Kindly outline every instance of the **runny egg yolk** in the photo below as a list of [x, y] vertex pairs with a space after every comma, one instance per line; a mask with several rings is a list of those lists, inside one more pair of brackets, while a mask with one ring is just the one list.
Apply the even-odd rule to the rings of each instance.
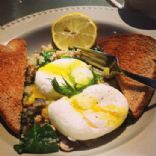
[[92, 109], [93, 106], [97, 105], [98, 101], [94, 97], [81, 94], [73, 96], [71, 99], [70, 98], [72, 106], [78, 111], [84, 111], [82, 110]]
[[27, 98], [27, 105], [30, 105], [34, 103], [36, 98], [38, 98], [47, 99], [47, 98], [44, 94], [40, 92], [36, 85], [32, 84], [34, 85], [31, 85], [27, 87], [27, 91], [29, 95]]
[[[52, 101], [52, 100], [39, 91], [38, 87], [36, 85], [32, 84], [33, 85], [27, 86], [27, 88], [29, 96], [27, 98], [26, 105], [28, 106], [32, 105], [35, 101], [35, 99], [40, 98], [45, 100], [49, 100]], [[46, 119], [48, 119], [48, 105], [42, 109], [42, 116]]]
[[[116, 127], [122, 123], [124, 119], [126, 109], [122, 107], [120, 107], [114, 104], [107, 104], [106, 106], [102, 106], [100, 105], [100, 101], [95, 98], [95, 97], [87, 95], [79, 94], [80, 95], [76, 95], [71, 98], [70, 101], [71, 104], [76, 111], [81, 113], [84, 119], [89, 126], [96, 128], [99, 126], [97, 125], [95, 125], [90, 119], [89, 114], [93, 114], [94, 112], [95, 118], [99, 118], [99, 120], [105, 120], [106, 122], [106, 126], [110, 127], [111, 126]], [[100, 126], [102, 126], [101, 124]]]
[[87, 65], [83, 62], [79, 60], [75, 59], [70, 60], [72, 61], [66, 62], [68, 61], [62, 62], [61, 61], [56, 63], [54, 62], [48, 64], [40, 68], [39, 71], [42, 71], [48, 74], [53, 74], [55, 75], [64, 77], [67, 81], [71, 82], [73, 81], [71, 77], [71, 72], [77, 69], [78, 68], [82, 67], [86, 67]]

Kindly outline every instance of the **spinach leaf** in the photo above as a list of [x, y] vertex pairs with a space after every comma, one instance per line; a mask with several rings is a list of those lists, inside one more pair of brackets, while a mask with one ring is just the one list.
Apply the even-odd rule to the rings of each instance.
[[30, 129], [28, 133], [24, 136], [21, 139], [21, 143], [17, 145], [14, 145], [14, 148], [16, 152], [20, 154], [25, 153], [46, 153], [57, 152], [59, 149], [57, 143], [57, 137], [54, 131], [49, 124], [37, 125], [39, 124], [34, 124]]

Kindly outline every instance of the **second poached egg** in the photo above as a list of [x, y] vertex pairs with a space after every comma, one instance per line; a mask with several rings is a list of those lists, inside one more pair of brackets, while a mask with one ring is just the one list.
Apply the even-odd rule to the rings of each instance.
[[118, 90], [112, 87], [107, 84], [98, 84], [90, 86], [83, 90], [83, 92], [70, 98], [66, 97], [64, 97], [56, 101], [51, 103], [48, 108], [49, 118], [51, 122], [56, 128], [59, 131], [64, 135], [73, 139], [78, 140], [85, 140], [94, 139], [112, 131], [120, 126], [126, 118], [128, 113], [128, 103], [126, 99], [122, 93]]

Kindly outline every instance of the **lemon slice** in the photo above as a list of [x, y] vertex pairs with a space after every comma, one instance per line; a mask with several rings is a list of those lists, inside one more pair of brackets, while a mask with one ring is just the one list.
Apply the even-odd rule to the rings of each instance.
[[86, 48], [91, 48], [93, 45], [95, 41], [97, 34], [97, 28], [95, 24], [91, 18], [86, 15], [83, 14], [78, 12], [75, 12], [65, 15], [52, 24], [52, 33], [53, 41], [58, 48], [64, 50], [68, 50], [66, 49], [74, 47], [76, 46]]

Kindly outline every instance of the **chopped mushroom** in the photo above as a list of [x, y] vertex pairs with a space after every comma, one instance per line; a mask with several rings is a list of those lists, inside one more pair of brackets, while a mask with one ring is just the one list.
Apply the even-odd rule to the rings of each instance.
[[41, 115], [37, 115], [35, 118], [35, 123], [41, 123], [42, 121], [42, 116]]
[[60, 139], [59, 145], [60, 149], [66, 152], [69, 152], [74, 150], [75, 149], [75, 145], [74, 142], [71, 141], [66, 138], [67, 137], [61, 136]]
[[36, 98], [34, 103], [33, 106], [36, 107], [45, 107], [47, 105], [45, 100], [41, 98]]

